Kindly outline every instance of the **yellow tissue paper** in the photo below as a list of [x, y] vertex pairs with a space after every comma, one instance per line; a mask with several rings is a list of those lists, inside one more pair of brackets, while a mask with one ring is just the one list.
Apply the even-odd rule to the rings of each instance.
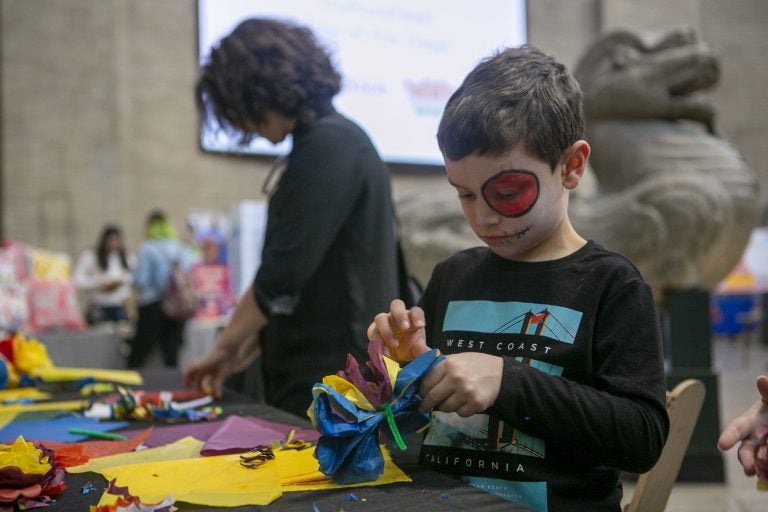
[[[398, 482], [411, 482], [410, 478], [394, 464], [386, 447], [382, 445], [385, 464], [384, 473], [376, 481], [345, 485], [338, 485], [318, 470], [318, 463], [310, 449], [300, 450], [275, 450], [275, 459], [251, 469], [240, 467], [240, 454], [167, 460], [172, 456], [180, 456], [184, 449], [195, 451], [200, 449], [199, 441], [189, 437], [170, 445], [117, 456], [111, 456], [92, 459], [93, 465], [87, 464], [67, 470], [71, 472], [92, 471], [102, 473], [107, 480], [116, 479], [116, 485], [129, 487], [132, 495], [140, 497], [143, 502], [158, 502], [170, 495], [177, 501], [206, 506], [224, 506], [267, 505], [280, 497], [285, 492], [310, 491], [391, 484]], [[110, 466], [112, 462], [119, 461], [121, 456], [126, 465]], [[152, 452], [141, 462], [142, 452]], [[176, 445], [165, 452], [160, 449]]]
[[204, 445], [203, 441], [198, 440], [190, 435], [174, 442], [157, 447], [136, 451], [93, 458], [84, 464], [67, 468], [68, 473], [96, 472], [101, 473], [110, 468], [134, 464], [187, 459], [199, 456], [200, 451]]
[[57, 367], [52, 367], [37, 370], [36, 376], [47, 382], [76, 381], [88, 378], [92, 378], [97, 381], [103, 381], [119, 383], [127, 385], [139, 385], [143, 384], [143, 380], [140, 374], [134, 370], [103, 369], [87, 368]]
[[0, 467], [4, 468], [9, 467], [16, 467], [24, 474], [44, 475], [51, 470], [51, 465], [48, 460], [48, 457], [43, 457], [41, 450], [32, 443], [26, 442], [21, 435], [11, 444], [0, 444]]
[[398, 374], [401, 368], [399, 363], [383, 355], [383, 360], [385, 364], [389, 376], [392, 389], [396, 388], [395, 387]]
[[269, 461], [253, 469], [244, 468], [240, 464], [240, 454], [227, 455], [135, 464], [108, 468], [101, 471], [108, 480], [116, 478], [116, 485], [129, 487], [131, 494], [140, 497], [143, 502], [158, 502], [170, 495], [177, 501], [200, 505], [226, 507], [253, 505], [266, 505], [281, 497], [281, 493], [276, 461]]
[[88, 405], [88, 401], [82, 400], [70, 400], [68, 401], [40, 402], [26, 404], [22, 403], [6, 405], [0, 405], [0, 414], [4, 420], [6, 414], [16, 414], [24, 412], [57, 411], [55, 410], [66, 411], [72, 411], [82, 409]]
[[36, 401], [39, 400], [48, 400], [52, 398], [51, 393], [44, 392], [32, 387], [27, 387], [23, 388], [5, 389], [0, 389], [0, 402], [4, 403], [17, 401], [23, 399]]
[[[29, 387], [25, 388], [0, 389], [0, 404], [12, 403], [5, 405], [0, 405], [0, 430], [8, 424], [21, 412], [29, 410], [22, 407], [29, 404], [13, 403], [22, 400], [49, 400], [53, 396], [49, 393], [43, 392], [35, 388]], [[10, 410], [5, 408], [10, 406], [15, 406]]]
[[18, 415], [21, 411], [14, 410], [16, 411], [0, 411], [0, 430], [6, 426], [14, 420]]
[[395, 465], [386, 446], [381, 445], [384, 462], [384, 472], [376, 481], [341, 485], [336, 483], [329, 477], [319, 471], [318, 462], [313, 455], [312, 450], [282, 450], [275, 452], [282, 490], [286, 492], [320, 490], [341, 488], [370, 486], [413, 481], [400, 468]]
[[32, 377], [36, 377], [39, 371], [52, 368], [53, 364], [47, 352], [46, 346], [39, 341], [33, 338], [28, 339], [21, 333], [16, 333], [13, 338], [12, 342], [13, 350], [13, 364], [16, 370], [22, 373], [28, 374]]
[[327, 385], [330, 386], [359, 408], [367, 411], [376, 412], [376, 410], [370, 402], [357, 387], [345, 379], [337, 375], [334, 374], [323, 377], [322, 382]]

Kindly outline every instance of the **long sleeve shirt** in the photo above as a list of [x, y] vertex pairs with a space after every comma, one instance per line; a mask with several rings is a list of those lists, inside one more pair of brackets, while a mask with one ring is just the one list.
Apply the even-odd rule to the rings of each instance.
[[436, 412], [422, 448], [421, 462], [439, 470], [464, 475], [468, 482], [539, 511], [620, 511], [621, 490], [618, 480], [620, 471], [642, 472], [651, 468], [661, 454], [669, 427], [665, 403], [666, 392], [659, 321], [649, 286], [628, 259], [609, 251], [592, 242], [569, 256], [554, 261], [516, 262], [501, 258], [486, 248], [471, 249], [457, 254], [437, 266], [420, 302], [426, 314], [428, 344], [448, 354], [471, 351], [503, 357], [503, 373], [498, 400], [484, 413], [467, 418]]

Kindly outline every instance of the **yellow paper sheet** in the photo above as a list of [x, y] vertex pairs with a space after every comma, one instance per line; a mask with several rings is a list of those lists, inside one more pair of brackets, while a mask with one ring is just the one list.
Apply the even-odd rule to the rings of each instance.
[[14, 420], [20, 411], [6, 411], [4, 412], [0, 412], [0, 430], [6, 426]]
[[381, 444], [385, 464], [383, 473], [377, 481], [342, 485], [334, 483], [332, 479], [320, 472], [318, 468], [318, 462], [313, 455], [313, 450], [308, 449], [299, 451], [293, 450], [281, 450], [276, 452], [281, 487], [284, 492], [321, 490], [350, 487], [358, 487], [389, 484], [399, 482], [412, 482], [411, 478], [395, 465], [387, 448]]
[[17, 400], [26, 399], [35, 401], [44, 400], [48, 400], [52, 398], [51, 393], [43, 392], [33, 387], [22, 387], [24, 388], [4, 389], [0, 390], [0, 402], [17, 401]]
[[89, 402], [82, 400], [74, 400], [70, 401], [60, 401], [22, 404], [0, 405], [0, 416], [9, 413], [48, 411], [57, 410], [68, 411], [77, 410], [87, 406]]
[[143, 384], [143, 380], [141, 376], [137, 371], [131, 370], [104, 369], [86, 368], [60, 367], [52, 367], [50, 368], [40, 369], [36, 372], [36, 376], [48, 382], [71, 381], [75, 381], [91, 377], [97, 381], [105, 381], [119, 383], [127, 385], [139, 385]]
[[243, 468], [240, 464], [239, 454], [193, 458], [174, 461], [151, 462], [108, 468], [101, 472], [109, 480], [116, 477], [116, 485], [128, 487], [131, 494], [140, 497], [143, 502], [158, 502], [171, 495], [176, 501], [209, 506], [225, 506], [230, 507], [252, 505], [266, 505], [280, 497], [281, 493], [276, 461], [270, 461], [254, 469]]
[[[130, 463], [120, 466], [100, 467], [100, 463], [89, 470], [102, 473], [108, 481], [115, 477], [118, 486], [127, 486], [130, 492], [146, 503], [160, 501], [171, 495], [176, 501], [209, 506], [226, 506], [267, 505], [281, 496], [282, 492], [307, 491], [379, 485], [401, 482], [411, 482], [410, 478], [394, 464], [386, 447], [381, 445], [385, 463], [384, 474], [377, 481], [342, 485], [337, 484], [320, 472], [312, 450], [276, 450], [276, 459], [252, 469], [242, 468], [239, 463], [239, 454], [171, 460], [159, 460], [165, 456], [158, 448], [147, 462]], [[175, 443], [188, 448], [195, 447], [193, 438], [186, 438]], [[115, 461], [118, 455], [98, 458], [107, 462]], [[142, 451], [124, 455], [140, 455]], [[137, 460], [128, 457], [124, 460]]]
[[89, 459], [87, 463], [67, 468], [68, 473], [96, 472], [101, 473], [110, 468], [134, 464], [186, 459], [197, 457], [205, 443], [191, 436], [187, 436], [172, 443], [153, 448]]

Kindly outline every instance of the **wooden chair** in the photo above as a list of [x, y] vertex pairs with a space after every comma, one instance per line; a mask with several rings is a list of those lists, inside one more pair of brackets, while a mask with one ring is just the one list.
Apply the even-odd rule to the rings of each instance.
[[706, 390], [702, 381], [697, 379], [688, 379], [679, 383], [672, 391], [667, 393], [667, 406], [670, 422], [669, 435], [658, 462], [651, 470], [639, 476], [631, 500], [624, 508], [624, 512], [663, 512], [675, 483], [693, 431], [701, 410]]

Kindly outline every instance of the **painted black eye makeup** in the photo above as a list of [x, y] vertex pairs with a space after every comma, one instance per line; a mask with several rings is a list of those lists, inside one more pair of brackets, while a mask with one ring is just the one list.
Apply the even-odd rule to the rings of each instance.
[[530, 171], [511, 169], [499, 172], [485, 181], [481, 188], [482, 195], [487, 204], [495, 211], [503, 216], [513, 218], [519, 217], [529, 212], [535, 204], [539, 196], [539, 181], [537, 176]]

